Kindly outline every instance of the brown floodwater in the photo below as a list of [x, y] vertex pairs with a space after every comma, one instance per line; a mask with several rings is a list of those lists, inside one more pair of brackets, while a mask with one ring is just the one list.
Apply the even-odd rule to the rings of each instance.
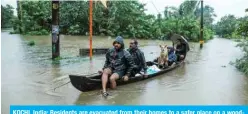
[[[30, 104], [34, 105], [45, 104], [74, 104], [78, 105], [109, 104], [191, 104], [199, 104], [203, 105], [208, 104], [248, 104], [248, 77], [236, 69], [230, 62], [234, 61], [238, 58], [242, 57], [242, 53], [240, 49], [234, 46], [238, 43], [230, 40], [220, 38], [216, 38], [204, 44], [203, 49], [199, 49], [199, 43], [190, 43], [191, 49], [187, 56], [185, 64], [175, 70], [152, 79], [118, 87], [116, 90], [110, 90], [111, 95], [106, 99], [102, 97], [99, 90], [83, 93], [77, 90], [69, 83], [61, 87], [54, 90], [57, 86], [69, 82], [68, 74], [90, 74], [95, 72], [102, 68], [105, 59], [105, 55], [94, 55], [92, 62], [87, 56], [83, 57], [79, 57], [79, 48], [89, 48], [88, 37], [82, 36], [61, 36], [61, 61], [51, 61], [52, 52], [51, 43], [51, 36], [32, 36], [12, 35], [2, 31], [1, 35], [2, 45], [2, 61], [1, 77], [2, 83], [2, 113], [6, 114], [9, 113], [9, 105], [25, 105]], [[146, 60], [153, 60], [160, 53], [158, 44], [164, 44], [171, 45], [172, 43], [168, 41], [163, 42], [155, 40], [139, 40], [140, 47], [145, 53]], [[93, 37], [93, 47], [111, 47], [114, 38], [97, 36]], [[36, 45], [31, 47], [26, 44], [30, 41], [35, 41]], [[126, 47], [127, 49], [129, 40], [125, 40]]]

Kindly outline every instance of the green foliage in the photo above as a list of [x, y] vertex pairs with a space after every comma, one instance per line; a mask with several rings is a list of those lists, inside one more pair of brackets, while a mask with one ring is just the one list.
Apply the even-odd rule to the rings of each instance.
[[239, 24], [236, 32], [238, 32], [236, 33], [246, 37], [248, 36], [248, 16], [241, 18], [240, 19]]
[[12, 31], [8, 34], [19, 34], [19, 32], [13, 31]]
[[15, 16], [13, 15], [14, 13], [13, 9], [15, 9], [13, 7], [9, 5], [3, 6], [1, 4], [1, 28], [8, 28], [12, 27], [12, 26], [11, 22], [13, 17]]
[[43, 29], [39, 31], [33, 31], [27, 32], [27, 35], [48, 35], [49, 33], [47, 30]]
[[13, 21], [14, 29], [16, 31], [18, 31], [23, 34], [38, 35], [45, 35], [49, 33], [51, 28], [50, 29], [50, 25], [48, 23], [49, 19], [51, 19], [51, 2], [49, 1], [18, 1], [17, 7], [18, 13], [18, 20], [16, 17]]
[[246, 40], [242, 42], [237, 45], [242, 48], [244, 52], [244, 56], [240, 59], [236, 60], [236, 64], [235, 62], [237, 68], [239, 69], [247, 75], [248, 75], [248, 41]]
[[[214, 16], [215, 18], [216, 16], [216, 14], [214, 12], [214, 8], [210, 7], [212, 6], [207, 5], [202, 9], [204, 9], [203, 18], [204, 24], [203, 22], [205, 28], [206, 27], [212, 29], [213, 27]], [[199, 9], [196, 9], [195, 14], [196, 15], [198, 20], [200, 20], [201, 13], [201, 9], [197, 8]]]
[[[114, 36], [121, 35], [124, 37], [134, 37], [144, 39], [155, 39], [168, 38], [171, 34], [176, 33], [180, 34], [192, 41], [199, 41], [200, 32], [199, 7], [199, 2], [195, 1], [186, 1], [181, 4], [179, 8], [169, 6], [165, 7], [164, 13], [164, 17], [160, 14], [156, 17], [153, 15], [149, 15], [145, 13], [145, 4], [142, 4], [137, 1], [107, 1], [108, 9], [104, 8], [101, 2], [97, 1], [94, 1], [93, 8], [93, 35], [103, 35]], [[22, 34], [39, 35], [46, 34], [50, 32], [51, 22], [51, 1], [18, 1], [18, 15], [19, 19], [15, 18], [13, 22], [15, 32], [16, 31], [21, 31]], [[88, 35], [89, 29], [89, 1], [60, 1], [60, 23], [60, 34], [81, 35]], [[204, 16], [206, 16], [206, 19], [204, 19], [206, 27], [204, 27], [206, 33], [204, 33], [204, 39], [206, 40], [212, 37], [211, 27], [213, 22], [214, 12], [213, 8], [209, 6], [204, 6]]]
[[204, 37], [204, 40], [208, 40], [213, 39], [213, 37], [214, 33], [211, 29], [208, 28], [204, 29], [204, 33], [203, 31], [204, 35], [203, 33]]
[[[198, 7], [200, 3], [199, 1], [184, 1], [180, 6], [178, 10], [176, 7], [165, 7], [164, 15], [165, 17], [164, 23], [165, 23], [163, 28], [162, 31], [166, 31], [165, 34], [172, 33], [176, 33], [180, 34], [184, 36], [188, 39], [192, 41], [199, 41], [200, 33], [200, 23], [201, 9]], [[213, 19], [216, 15], [214, 13], [214, 9], [211, 7], [207, 5], [203, 7], [204, 13], [204, 33], [203, 39], [206, 40], [208, 40], [213, 38], [214, 33], [212, 29], [213, 24]]]
[[33, 41], [29, 41], [28, 44], [30, 46], [34, 46], [35, 44], [35, 42]]
[[222, 17], [220, 21], [216, 23], [218, 24], [215, 25], [215, 28], [216, 34], [226, 38], [231, 38], [232, 33], [236, 30], [237, 20], [235, 16], [233, 15], [227, 15], [223, 17]]
[[[248, 75], [248, 41], [246, 40], [245, 40], [238, 45], [239, 46], [244, 49], [243, 50], [243, 51], [245, 54], [242, 58], [237, 60], [236, 63], [236, 67], [242, 71], [247, 75]], [[238, 33], [242, 35], [242, 36], [247, 38], [248, 34], [248, 18], [247, 16], [242, 19], [242, 23], [239, 24], [239, 28], [237, 30]]]
[[63, 59], [63, 58], [59, 56], [60, 57], [57, 57], [53, 60], [58, 61]]
[[247, 15], [246, 17], [237, 18], [233, 15], [227, 15], [223, 17], [222, 17], [220, 21], [215, 25], [214, 29], [216, 32], [216, 34], [225, 38], [232, 39], [238, 39], [243, 38], [248, 35], [247, 28], [248, 30], [248, 19]]

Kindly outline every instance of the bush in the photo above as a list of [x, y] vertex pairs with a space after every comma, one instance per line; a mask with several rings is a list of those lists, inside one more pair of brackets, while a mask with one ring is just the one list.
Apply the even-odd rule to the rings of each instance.
[[34, 41], [30, 41], [29, 40], [28, 45], [31, 46], [35, 45], [35, 42]]
[[236, 60], [236, 64], [235, 62], [236, 66], [235, 64], [236, 68], [237, 68], [241, 71], [245, 73], [247, 76], [248, 74], [248, 41], [246, 40], [247, 41], [243, 41], [243, 42], [238, 44], [238, 47], [241, 47], [243, 50], [245, 54], [244, 55], [241, 59]]
[[68, 31], [69, 34], [74, 35], [79, 35], [80, 33], [80, 27], [77, 23], [76, 25], [70, 26], [69, 30]]
[[210, 29], [206, 28], [205, 30], [204, 28], [204, 31], [205, 35], [204, 33], [205, 40], [208, 40], [213, 39], [214, 33], [214, 31]]
[[19, 31], [11, 31], [10, 34], [19, 34]]
[[31, 31], [26, 34], [30, 35], [48, 35], [49, 33], [47, 30], [43, 29], [39, 31]]
[[247, 76], [248, 74], [248, 57], [246, 56], [245, 56], [240, 59], [236, 60], [236, 68], [237, 68], [241, 71], [245, 73]]

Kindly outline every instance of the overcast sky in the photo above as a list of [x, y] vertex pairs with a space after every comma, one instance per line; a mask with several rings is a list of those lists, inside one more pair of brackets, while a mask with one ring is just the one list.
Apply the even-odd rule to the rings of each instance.
[[[245, 12], [245, 9], [248, 8], [248, 0], [204, 0], [204, 5], [206, 5], [206, 4], [211, 6], [214, 8], [216, 15], [217, 13], [217, 19], [216, 17], [215, 22], [217, 21], [223, 16], [227, 14], [232, 14], [236, 16], [237, 17], [239, 17], [247, 15]], [[148, 10], [147, 13], [150, 14], [158, 14], [158, 12], [162, 13], [164, 9], [165, 6], [174, 6], [178, 7], [184, 0], [138, 0], [144, 3], [147, 3], [146, 8]], [[9, 4], [16, 8], [16, 0], [1, 0], [3, 6], [4, 5]], [[153, 5], [154, 3], [155, 7]], [[15, 13], [16, 15], [16, 10]], [[157, 11], [156, 9], [157, 7]]]
[[[228, 14], [232, 14], [236, 16], [237, 17], [241, 17], [247, 15], [245, 12], [245, 9], [248, 8], [248, 0], [204, 0], [204, 5], [209, 5], [213, 7], [217, 16], [215, 19], [215, 22], [219, 20], [222, 16], [224, 16]], [[143, 2], [143, 3], [147, 3], [146, 8], [148, 10], [147, 13], [152, 14], [157, 14], [157, 11], [162, 13], [164, 11], [164, 7], [167, 6], [174, 6], [179, 7], [179, 5], [185, 0], [139, 0]], [[153, 1], [153, 5], [152, 3]], [[156, 9], [157, 7], [157, 10]]]

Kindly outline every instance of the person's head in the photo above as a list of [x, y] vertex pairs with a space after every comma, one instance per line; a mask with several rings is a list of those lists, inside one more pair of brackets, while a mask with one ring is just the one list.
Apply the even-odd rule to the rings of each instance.
[[182, 44], [182, 40], [180, 39], [178, 39], [178, 45], [181, 45]]
[[136, 39], [132, 39], [130, 42], [130, 43], [129, 47], [132, 48], [137, 48], [138, 44], [138, 41]]
[[117, 36], [114, 42], [113, 43], [114, 48], [118, 50], [120, 49], [124, 49], [124, 45], [123, 38], [121, 36]]
[[170, 46], [168, 48], [167, 46], [168, 52], [169, 54], [174, 52], [174, 48]]

